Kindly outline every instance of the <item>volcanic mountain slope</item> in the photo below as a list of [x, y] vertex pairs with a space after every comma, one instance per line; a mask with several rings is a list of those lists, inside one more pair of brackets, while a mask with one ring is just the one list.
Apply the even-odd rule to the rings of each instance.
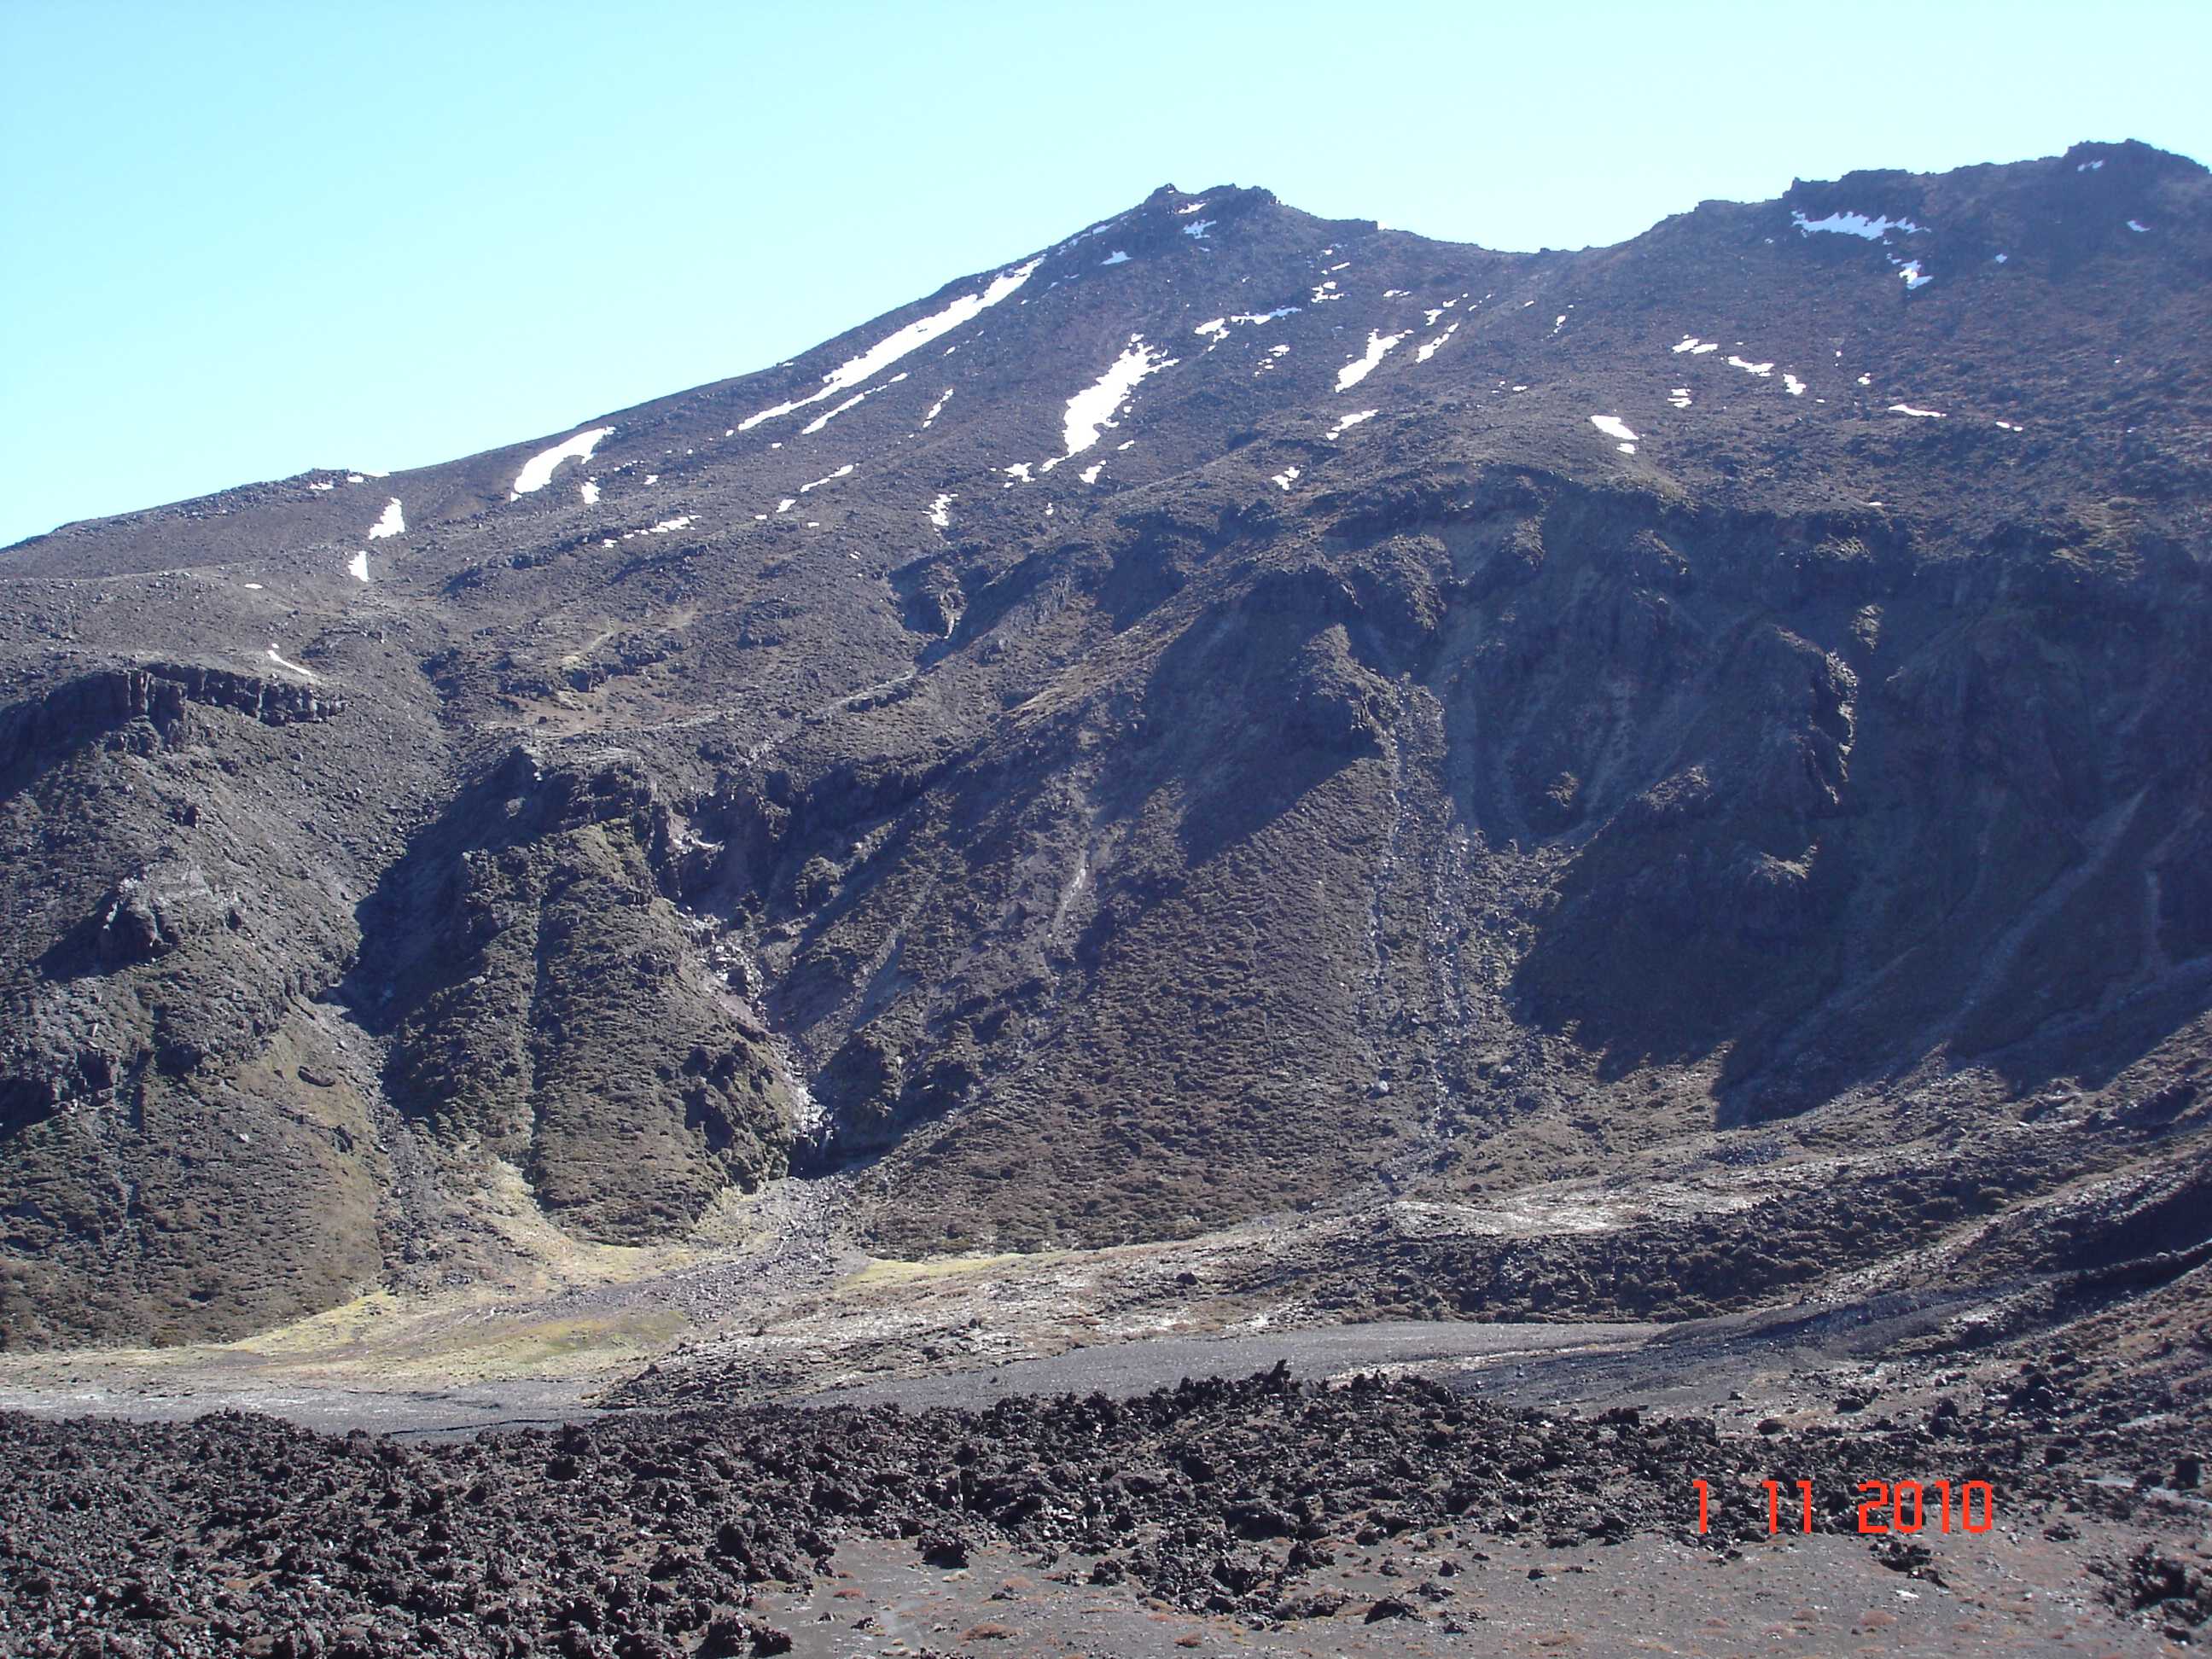
[[1378, 1249], [1374, 1278], [1429, 1309], [1722, 1306], [1918, 1246], [2008, 1199], [2110, 1175], [2162, 1249], [2189, 1246], [2212, 994], [2212, 633], [2206, 599], [2212, 188], [2200, 166], [2134, 144], [2083, 144], [2063, 157], [1933, 176], [1861, 173], [1753, 205], [1707, 204], [1616, 248], [1508, 255], [1296, 212], [1261, 190], [1161, 191], [1132, 210], [778, 365], [457, 463], [388, 477], [321, 472], [54, 532], [2, 554], [4, 1071], [0, 1071], [0, 1334], [8, 1343], [237, 1334], [336, 1303], [369, 1282], [496, 1275], [518, 1246], [489, 1216], [514, 1190], [574, 1238], [647, 1243], [787, 1171], [872, 1161], [861, 1228], [882, 1251], [1101, 1243], [1388, 1194], [1446, 1206], [1565, 1176], [1655, 1178], [1674, 1154], [1735, 1167], [1820, 1155], [1814, 1200], [1778, 1176], [1756, 1238], [1627, 1233], [1559, 1268]]

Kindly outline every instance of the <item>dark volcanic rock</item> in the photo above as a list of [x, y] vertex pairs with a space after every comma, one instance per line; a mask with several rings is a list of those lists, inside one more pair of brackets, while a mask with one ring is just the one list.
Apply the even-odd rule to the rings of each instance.
[[[1240, 1382], [1189, 1382], [1129, 1400], [1009, 1397], [983, 1413], [756, 1409], [608, 1419], [586, 1428], [495, 1433], [430, 1447], [315, 1433], [237, 1413], [181, 1425], [56, 1424], [0, 1413], [0, 1628], [12, 1653], [63, 1655], [85, 1635], [129, 1628], [167, 1652], [528, 1651], [775, 1653], [790, 1638], [751, 1613], [757, 1585], [811, 1582], [848, 1534], [912, 1538], [922, 1561], [957, 1570], [981, 1541], [1039, 1552], [1096, 1586], [1125, 1582], [1185, 1609], [1253, 1620], [1327, 1618], [1346, 1602], [1308, 1581], [1335, 1541], [1451, 1531], [1468, 1541], [1539, 1536], [1598, 1550], [1653, 1532], [1721, 1554], [1765, 1532], [1759, 1482], [1779, 1468], [1815, 1485], [1814, 1530], [1856, 1538], [1856, 1484], [1874, 1471], [1927, 1467], [1911, 1430], [1791, 1434], [1773, 1441], [1717, 1435], [1710, 1422], [1615, 1413], [1601, 1420], [1504, 1410], [1425, 1382], [1362, 1376], [1346, 1388], [1308, 1389], [1279, 1373]], [[1944, 1455], [1952, 1478], [1996, 1482], [2008, 1528], [2025, 1524], [2082, 1486], [2042, 1454], [2095, 1419], [2026, 1419], [1994, 1397], [1975, 1408], [1973, 1445]], [[2189, 1564], [2151, 1547], [2109, 1573], [2115, 1601], [2189, 1627], [2203, 1621], [2207, 1589]], [[1313, 1542], [1240, 1538], [1234, 1517], [1256, 1509], [1309, 1516]], [[1439, 1588], [1426, 1578], [1368, 1605], [1366, 1622], [1420, 1620]], [[1886, 1565], [1936, 1583], [1922, 1545], [1890, 1537], [1876, 1551]], [[1709, 1532], [1696, 1533], [1695, 1480], [1715, 1493]], [[1612, 1511], [1594, 1525], [1589, 1493], [1601, 1486]], [[1015, 1490], [1038, 1491], [1042, 1504], [1001, 1505]], [[1133, 1468], [1160, 1470], [1132, 1500]]]

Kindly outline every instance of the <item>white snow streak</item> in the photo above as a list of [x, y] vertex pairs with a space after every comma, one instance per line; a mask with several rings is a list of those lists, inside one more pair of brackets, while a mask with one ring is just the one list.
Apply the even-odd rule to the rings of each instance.
[[1916, 418], [1946, 418], [1942, 411], [1917, 408], [1906, 404], [1899, 403], [1887, 406], [1888, 411]]
[[879, 386], [865, 390], [847, 399], [823, 415], [818, 416], [802, 428], [802, 435], [809, 435], [821, 432], [832, 419], [862, 402], [877, 392], [903, 381], [909, 377], [907, 372], [901, 372]]
[[370, 540], [404, 534], [406, 530], [400, 497], [391, 497], [378, 522], [367, 532]]
[[1285, 492], [1289, 491], [1296, 479], [1300, 476], [1300, 469], [1293, 465], [1286, 468], [1285, 471], [1273, 476], [1271, 480]]
[[550, 482], [553, 473], [563, 460], [573, 459], [580, 461], [588, 459], [600, 441], [611, 434], [613, 427], [602, 427], [579, 433], [531, 459], [517, 476], [511, 487], [511, 500], [538, 490]]
[[1753, 363], [1736, 356], [1732, 355], [1727, 361], [1729, 365], [1760, 378], [1770, 378], [1774, 366], [1772, 362]]
[[1802, 234], [1830, 233], [1850, 234], [1871, 240], [1882, 240], [1890, 230], [1896, 229], [1910, 234], [1919, 234], [1923, 228], [1909, 220], [1872, 217], [1856, 212], [1834, 211], [1816, 222], [1800, 211], [1792, 213], [1793, 222]]
[[855, 464], [848, 463], [823, 477], [801, 486], [799, 493], [802, 495], [854, 472], [856, 469]]
[[1298, 312], [1303, 308], [1296, 306], [1285, 306], [1264, 313], [1241, 313], [1212, 319], [1194, 330], [1194, 334], [1212, 337], [1218, 343], [1226, 338], [1231, 325], [1262, 325]]
[[806, 397], [761, 410], [739, 423], [738, 430], [748, 430], [764, 421], [781, 416], [857, 386], [905, 356], [969, 321], [988, 307], [999, 303], [1022, 286], [1042, 261], [1034, 260], [998, 276], [981, 291], [958, 298], [943, 309], [899, 329], [858, 356], [848, 361], [823, 377], [821, 389]]
[[1109, 267], [1129, 262], [1130, 256], [1124, 251], [1115, 250], [1105, 259], [1100, 262], [1102, 266]]
[[600, 495], [600, 488], [596, 480], [586, 478], [579, 486], [580, 495], [584, 504], [588, 505], [597, 504]]
[[1329, 441], [1338, 440], [1345, 431], [1353, 426], [1373, 418], [1379, 413], [1378, 410], [1371, 409], [1346, 415], [1326, 435]]
[[1352, 388], [1367, 377], [1389, 351], [1394, 349], [1407, 337], [1404, 333], [1385, 336], [1370, 330], [1364, 356], [1340, 368], [1337, 376], [1336, 390], [1340, 392]]
[[845, 400], [816, 418], [802, 428], [802, 435], [810, 435], [819, 432], [835, 417], [863, 402], [869, 394], [866, 390]]
[[939, 529], [948, 528], [950, 524], [949, 507], [957, 496], [953, 492], [940, 493], [933, 501], [928, 513], [929, 522]]
[[270, 660], [287, 670], [301, 675], [311, 682], [319, 682], [320, 676], [313, 671], [288, 659], [280, 654], [275, 644], [271, 643], [267, 648], [267, 655]]
[[1589, 417], [1591, 423], [1606, 435], [1623, 442], [1632, 444], [1639, 441], [1638, 434], [1632, 430], [1617, 415], [1595, 415]]
[[1078, 245], [1083, 240], [1103, 234], [1119, 226], [1122, 222], [1121, 217], [1111, 220], [1100, 222], [1088, 228], [1059, 245], [1054, 251], [1057, 252], [1064, 252]]
[[1444, 330], [1443, 333], [1422, 343], [1417, 349], [1416, 362], [1426, 362], [1457, 331], [1460, 325], [1459, 321], [1455, 321]]
[[1177, 362], [1158, 350], [1143, 345], [1141, 335], [1131, 335], [1128, 347], [1093, 385], [1075, 394], [1067, 402], [1064, 420], [1065, 453], [1069, 457], [1088, 449], [1098, 441], [1102, 429], [1115, 425], [1114, 416], [1119, 412], [1141, 380]]
[[1086, 484], [1096, 485], [1105, 464], [1102, 461], [1095, 463], [1081, 471], [1079, 475]]
[[1806, 384], [1792, 374], [1785, 372], [1784, 375], [1785, 388], [1789, 394], [1794, 397], [1802, 396], [1807, 389]]
[[352, 555], [348, 564], [349, 573], [359, 580], [367, 583], [370, 579], [368, 570], [368, 556], [366, 550], [359, 550]]

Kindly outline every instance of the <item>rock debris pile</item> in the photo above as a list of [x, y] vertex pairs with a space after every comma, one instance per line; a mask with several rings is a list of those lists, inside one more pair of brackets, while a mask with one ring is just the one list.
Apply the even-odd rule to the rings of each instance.
[[[0, 1418], [0, 1646], [27, 1656], [129, 1651], [354, 1659], [411, 1654], [729, 1655], [781, 1651], [787, 1638], [755, 1611], [757, 1586], [805, 1583], [826, 1570], [843, 1535], [912, 1540], [918, 1562], [955, 1570], [981, 1545], [1011, 1546], [1066, 1582], [1127, 1585], [1183, 1608], [1263, 1622], [1334, 1613], [1343, 1602], [1305, 1581], [1341, 1557], [1449, 1530], [1460, 1549], [1597, 1547], [1653, 1533], [1721, 1552], [1765, 1534], [1762, 1480], [1813, 1482], [1817, 1531], [1856, 1533], [1856, 1481], [1919, 1470], [1990, 1482], [2008, 1527], [2080, 1497], [2079, 1474], [2060, 1468], [2064, 1418], [1994, 1394], [1975, 1408], [1762, 1436], [1722, 1437], [1703, 1419], [1651, 1418], [1623, 1407], [1589, 1419], [1504, 1409], [1424, 1380], [1362, 1376], [1339, 1388], [1302, 1383], [1280, 1368], [1240, 1381], [1188, 1382], [1134, 1399], [1010, 1397], [981, 1412], [757, 1408], [610, 1418], [592, 1425], [414, 1445], [356, 1432], [341, 1438], [234, 1413], [156, 1426]], [[1885, 1565], [1924, 1575], [1926, 1553], [1892, 1537]], [[1693, 1481], [1714, 1493], [1707, 1533], [1698, 1535]], [[2114, 1514], [2134, 1499], [2089, 1489]]]

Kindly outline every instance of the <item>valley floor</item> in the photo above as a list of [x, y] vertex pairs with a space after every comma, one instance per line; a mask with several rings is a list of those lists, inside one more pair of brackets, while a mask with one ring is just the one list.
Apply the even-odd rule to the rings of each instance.
[[[510, 1638], [587, 1654], [806, 1653], [2053, 1652], [2158, 1653], [2202, 1633], [2212, 1516], [2201, 1480], [2205, 1368], [2185, 1341], [2212, 1303], [2201, 1266], [2125, 1308], [2013, 1343], [1960, 1337], [1988, 1328], [1989, 1300], [1868, 1292], [1679, 1323], [1330, 1322], [1268, 1267], [1301, 1259], [1331, 1221], [1263, 1224], [1167, 1246], [900, 1263], [857, 1255], [831, 1225], [835, 1194], [792, 1186], [724, 1238], [669, 1252], [579, 1252], [538, 1286], [404, 1298], [384, 1293], [236, 1345], [0, 1358], [0, 1434], [12, 1448], [0, 1623], [9, 1651], [63, 1654], [88, 1630], [146, 1638], [138, 1651], [343, 1655], [525, 1652]], [[463, 1476], [526, 1514], [568, 1515], [563, 1459], [601, 1472], [599, 1548], [634, 1572], [583, 1573], [576, 1538], [454, 1531], [462, 1582], [507, 1623], [486, 1626], [417, 1571], [441, 1556], [388, 1517], [441, 1514]], [[1997, 1523], [1987, 1533], [1869, 1538], [1855, 1529], [1859, 1480], [1990, 1481]], [[1767, 1537], [1759, 1482], [1820, 1480], [1817, 1530]], [[732, 1562], [708, 1508], [781, 1517], [782, 1547]], [[238, 1518], [259, 1504], [356, 1564], [293, 1561]], [[1069, 1493], [1043, 1509], [981, 1495], [966, 1475], [981, 1459], [1003, 1486], [1048, 1472]], [[665, 1469], [702, 1455], [731, 1469], [720, 1496], [664, 1503]], [[179, 1546], [175, 1562], [143, 1569], [110, 1546], [133, 1528]], [[365, 1481], [361, 1499], [302, 1515], [303, 1483]], [[712, 1570], [684, 1606], [643, 1619], [655, 1587]], [[236, 1472], [261, 1497], [198, 1488], [207, 1465]], [[1718, 1493], [1715, 1531], [1695, 1533], [1693, 1480]]]

